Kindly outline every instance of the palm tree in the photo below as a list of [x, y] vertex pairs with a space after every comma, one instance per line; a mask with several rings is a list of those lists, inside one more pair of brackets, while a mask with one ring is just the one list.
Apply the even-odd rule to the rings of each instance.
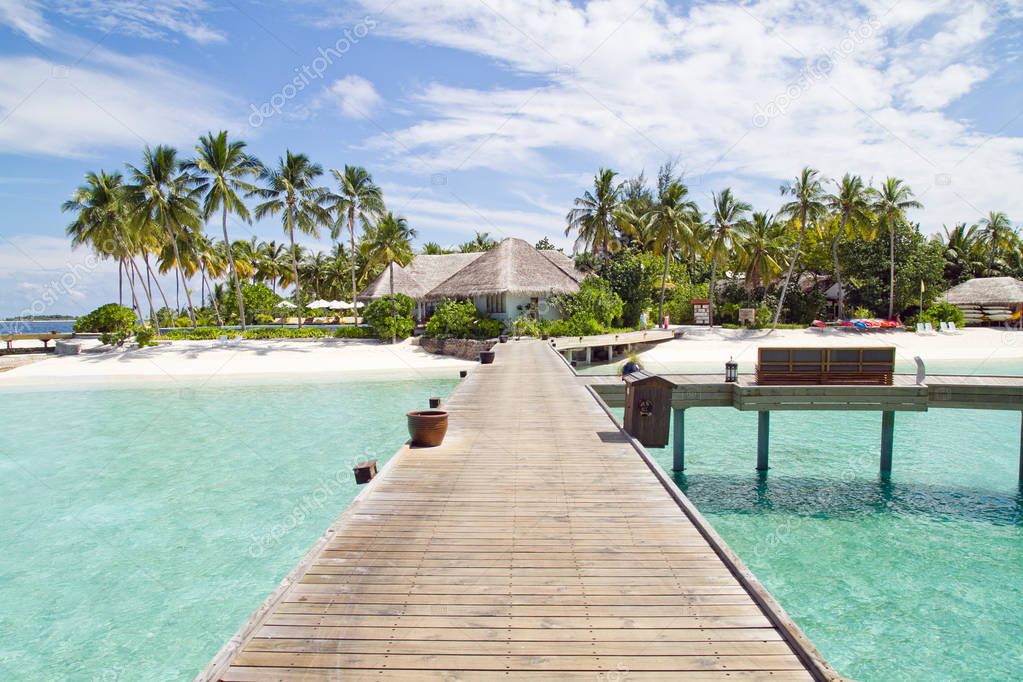
[[485, 252], [490, 250], [497, 246], [498, 241], [491, 237], [490, 232], [485, 232], [476, 231], [473, 239], [459, 245], [459, 252], [463, 253], [480, 252]]
[[713, 327], [716, 270], [719, 265], [725, 266], [734, 244], [735, 232], [738, 225], [752, 209], [751, 203], [736, 201], [729, 187], [721, 192], [713, 195], [714, 212], [712, 218], [712, 229], [710, 241], [706, 248], [706, 256], [711, 265], [709, 292], [710, 311], [709, 320], [710, 326]]
[[1005, 212], [995, 211], [990, 211], [987, 217], [983, 218], [978, 225], [980, 235], [988, 248], [987, 270], [993, 274], [998, 249], [1004, 247], [1009, 240], [1008, 234], [1013, 232], [1011, 222]]
[[285, 246], [274, 241], [260, 243], [257, 251], [253, 279], [264, 283], [269, 282], [274, 293], [283, 271], [287, 271], [286, 264], [287, 250]]
[[840, 319], [844, 317], [844, 304], [845, 292], [838, 255], [838, 247], [845, 229], [850, 226], [860, 231], [873, 221], [872, 205], [874, 191], [865, 184], [860, 176], [854, 176], [847, 173], [837, 185], [837, 193], [826, 195], [825, 200], [828, 206], [839, 218], [839, 224], [832, 240], [831, 248], [835, 278], [838, 289], [838, 305], [837, 312]]
[[[356, 253], [355, 222], [357, 217], [364, 225], [371, 223], [373, 219], [380, 217], [385, 209], [381, 188], [373, 182], [371, 175], [364, 167], [345, 165], [343, 171], [335, 169], [331, 171], [338, 183], [338, 193], [330, 195], [331, 209], [336, 213], [336, 221], [331, 231], [332, 238], [336, 239], [343, 224], [347, 224], [350, 240], [350, 253]], [[353, 303], [357, 294], [356, 279], [356, 265], [354, 257], [351, 262], [350, 272]], [[355, 320], [358, 325], [358, 309], [355, 308]]]
[[781, 272], [784, 259], [786, 236], [786, 227], [784, 223], [776, 220], [772, 215], [761, 212], [754, 212], [751, 219], [742, 221], [739, 225], [736, 236], [736, 243], [741, 254], [740, 263], [744, 270], [746, 288], [750, 290], [769, 285]]
[[394, 265], [405, 266], [412, 260], [414, 254], [410, 241], [416, 237], [416, 231], [410, 228], [406, 219], [389, 212], [379, 220], [374, 227], [368, 230], [367, 239], [373, 261], [379, 264], [385, 264], [389, 271], [389, 288], [392, 323], [392, 345], [396, 341], [394, 321], [395, 316], [394, 301]]
[[[77, 188], [70, 199], [62, 203], [62, 211], [76, 214], [75, 220], [67, 227], [66, 232], [72, 239], [72, 247], [87, 246], [101, 259], [113, 259], [118, 261], [120, 271], [129, 273], [129, 284], [133, 305], [140, 320], [144, 319], [135, 287], [135, 273], [132, 269], [136, 270], [126, 216], [125, 192], [121, 173], [107, 173], [102, 170], [98, 173], [90, 172], [85, 175], [85, 183]], [[149, 301], [150, 313], [155, 317], [151, 297]]]
[[890, 270], [888, 319], [894, 319], [895, 242], [896, 229], [906, 222], [905, 212], [912, 208], [922, 208], [922, 203], [913, 199], [914, 194], [908, 185], [904, 184], [901, 179], [894, 177], [887, 177], [882, 184], [876, 196], [876, 202], [874, 210], [878, 220], [887, 229], [889, 237], [889, 258]]
[[[253, 192], [266, 200], [255, 208], [254, 214], [257, 220], [267, 216], [280, 214], [283, 231], [289, 239], [291, 247], [291, 265], [294, 281], [296, 302], [301, 308], [302, 302], [301, 284], [298, 274], [299, 256], [295, 241], [295, 230], [317, 237], [319, 226], [330, 222], [330, 214], [325, 205], [328, 200], [327, 189], [313, 185], [315, 180], [323, 173], [322, 167], [313, 163], [303, 154], [296, 154], [288, 150], [285, 156], [280, 158], [276, 169], [262, 168], [260, 177], [265, 186]], [[301, 309], [299, 315], [299, 326], [301, 326]]]
[[613, 170], [600, 168], [595, 176], [593, 192], [587, 190], [582, 197], [577, 197], [574, 202], [575, 207], [566, 215], [567, 225], [565, 232], [566, 237], [576, 230], [576, 247], [583, 246], [606, 258], [610, 254], [617, 230], [625, 221], [623, 210], [623, 183], [615, 180], [617, 174]]
[[700, 221], [700, 212], [696, 203], [688, 198], [688, 188], [679, 180], [673, 179], [664, 186], [659, 193], [656, 202], [637, 224], [649, 226], [649, 232], [653, 238], [653, 247], [655, 252], [663, 255], [664, 260], [657, 321], [663, 320], [664, 301], [670, 260], [674, 249], [691, 241], [693, 235], [692, 226]]
[[958, 223], [951, 228], [943, 226], [943, 234], [938, 236], [938, 241], [942, 243], [945, 249], [944, 255], [945, 263], [944, 274], [947, 281], [953, 284], [961, 283], [982, 273], [985, 268], [985, 259], [984, 248], [977, 234], [979, 228], [975, 226], [968, 226], [964, 223]]
[[816, 222], [826, 209], [824, 202], [824, 192], [819, 171], [809, 167], [804, 167], [799, 176], [792, 182], [781, 187], [781, 194], [793, 197], [792, 201], [785, 204], [779, 209], [779, 214], [798, 223], [799, 231], [795, 249], [789, 264], [772, 322], [772, 330], [776, 329], [795, 267], [799, 259], [807, 225]]
[[426, 242], [421, 249], [421, 253], [427, 255], [439, 255], [452, 253], [454, 252], [443, 247], [438, 242]]
[[[127, 163], [133, 181], [126, 191], [135, 226], [143, 226], [147, 223], [152, 223], [162, 228], [174, 253], [174, 265], [178, 279], [182, 279], [179, 241], [190, 232], [200, 229], [199, 207], [196, 200], [197, 182], [193, 176], [181, 170], [176, 150], [168, 146], [159, 145], [154, 150], [147, 146], [143, 153], [143, 162], [140, 168]], [[195, 314], [190, 292], [186, 284], [186, 295], [191, 326], [196, 326]]]
[[[240, 140], [229, 142], [226, 130], [214, 135], [211, 131], [201, 138], [195, 148], [196, 156], [184, 164], [183, 168], [196, 173], [204, 182], [198, 189], [203, 195], [202, 211], [204, 220], [208, 220], [219, 209], [221, 213], [224, 244], [231, 244], [227, 228], [228, 212], [237, 215], [246, 222], [251, 222], [250, 213], [239, 193], [251, 194], [255, 188], [246, 178], [259, 176], [261, 165], [257, 159], [245, 152], [246, 143]], [[241, 330], [246, 330], [245, 312], [239, 277], [234, 259], [229, 257], [230, 270], [236, 294]]]

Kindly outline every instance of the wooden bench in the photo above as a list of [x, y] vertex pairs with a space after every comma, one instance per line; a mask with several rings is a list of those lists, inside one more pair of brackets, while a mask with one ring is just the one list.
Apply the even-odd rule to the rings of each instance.
[[759, 385], [892, 385], [895, 361], [895, 347], [890, 347], [842, 348], [759, 348], [755, 382]]
[[52, 340], [58, 340], [72, 338], [73, 335], [69, 333], [36, 333], [32, 334], [14, 334], [0, 335], [0, 339], [6, 342], [6, 349], [12, 349], [14, 341], [37, 340], [43, 343], [44, 348], [49, 348], [48, 343]]

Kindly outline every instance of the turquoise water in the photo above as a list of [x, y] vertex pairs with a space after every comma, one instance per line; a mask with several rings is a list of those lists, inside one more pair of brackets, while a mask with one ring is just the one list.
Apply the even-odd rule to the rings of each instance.
[[[887, 484], [879, 479], [880, 413], [776, 412], [771, 415], [771, 468], [765, 478], [755, 471], [757, 415], [725, 408], [686, 410], [686, 473], [674, 475], [676, 482], [840, 672], [859, 680], [975, 680], [1020, 679], [1023, 669], [1023, 490], [1017, 482], [1021, 426], [1019, 412], [952, 410], [897, 414], [892, 478]], [[988, 373], [1022, 373], [1020, 364], [1002, 363]], [[670, 471], [671, 449], [650, 451]], [[946, 365], [946, 371], [968, 371], [969, 367]]]
[[[0, 680], [187, 680], [211, 658], [357, 492], [350, 473], [353, 461], [375, 456], [382, 465], [406, 437], [403, 413], [451, 390], [455, 380], [422, 378], [399, 382], [232, 385], [49, 391], [2, 389], [6, 418], [0, 442]], [[1023, 499], [1017, 480], [1020, 422], [1019, 413], [949, 410], [897, 414], [894, 468], [890, 484], [877, 478], [880, 416], [872, 413], [780, 412], [771, 415], [771, 470], [765, 479], [754, 472], [756, 416], [728, 409], [687, 410], [687, 472], [675, 479], [835, 666], [844, 674], [862, 680], [1016, 679], [1023, 668]], [[653, 451], [663, 466], [670, 469], [670, 450]], [[1021, 365], [1000, 365], [994, 373], [1023, 372]]]
[[423, 379], [361, 383], [272, 384], [50, 391], [8, 389], [0, 391], [4, 406], [4, 428], [0, 430], [0, 671], [0, 680], [190, 680], [212, 657], [357, 493], [351, 470], [353, 461], [375, 456], [381, 467], [407, 437], [404, 411], [425, 406], [429, 395], [446, 395], [458, 380]]

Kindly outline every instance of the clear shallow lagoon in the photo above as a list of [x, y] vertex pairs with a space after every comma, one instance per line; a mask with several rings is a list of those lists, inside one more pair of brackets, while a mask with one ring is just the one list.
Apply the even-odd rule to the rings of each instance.
[[404, 412], [425, 405], [430, 395], [447, 395], [458, 379], [420, 379], [405, 381], [240, 385], [47, 391], [3, 389], [4, 428], [0, 430], [0, 667], [1, 680], [188, 680], [203, 667], [358, 492], [351, 473], [352, 461], [375, 456], [381, 467], [407, 437]]
[[[955, 409], [897, 414], [892, 479], [886, 484], [878, 478], [881, 413], [839, 412], [774, 412], [771, 419], [771, 469], [765, 479], [755, 472], [757, 415], [724, 408], [701, 408], [686, 410], [686, 472], [675, 480], [841, 674], [860, 680], [976, 680], [1019, 679], [1023, 666], [1023, 491], [1018, 482], [1020, 413]], [[1020, 363], [980, 364], [990, 374], [1023, 374]], [[941, 363], [942, 372], [982, 373], [977, 367]], [[670, 448], [650, 451], [670, 471], [672, 457]]]
[[[275, 383], [83, 390], [0, 389], [6, 416], [0, 441], [0, 680], [189, 680], [235, 631], [356, 493], [350, 462], [370, 455], [383, 463], [406, 437], [403, 413], [451, 390], [455, 380], [421, 379], [409, 381], [281, 384]], [[878, 481], [879, 413], [777, 412], [772, 418], [772, 468], [765, 482], [754, 472], [756, 416], [727, 409], [701, 409], [687, 412], [687, 472], [679, 484], [840, 671], [859, 680], [1018, 679], [1023, 661], [1023, 498], [1016, 480], [1020, 418], [1017, 413], [948, 410], [897, 415], [893, 482]], [[670, 469], [670, 450], [653, 452]], [[1023, 370], [1006, 364], [998, 372]]]

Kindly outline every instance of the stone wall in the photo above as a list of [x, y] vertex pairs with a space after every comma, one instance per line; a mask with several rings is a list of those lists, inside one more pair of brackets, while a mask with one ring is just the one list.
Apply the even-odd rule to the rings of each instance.
[[489, 350], [495, 345], [496, 340], [447, 339], [443, 340], [425, 337], [419, 337], [419, 345], [429, 353], [446, 355], [468, 360], [478, 360], [478, 352]]

